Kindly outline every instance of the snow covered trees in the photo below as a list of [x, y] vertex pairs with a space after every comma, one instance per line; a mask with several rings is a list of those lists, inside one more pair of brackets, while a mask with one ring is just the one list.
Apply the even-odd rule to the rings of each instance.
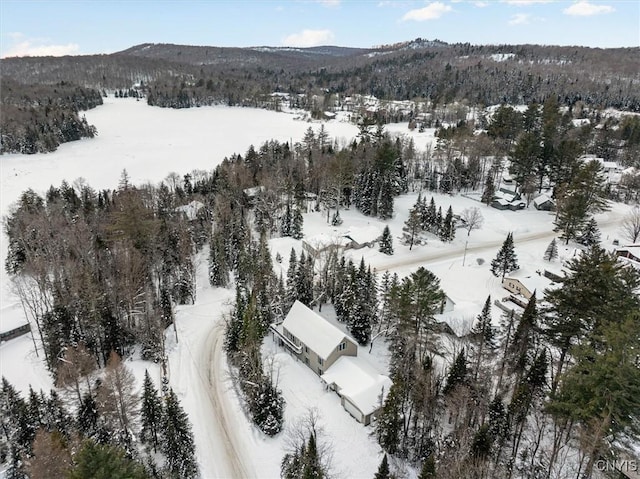
[[519, 268], [514, 248], [513, 235], [509, 233], [495, 259], [492, 260], [490, 269], [494, 276], [500, 276], [503, 278], [509, 273]]
[[607, 205], [602, 167], [596, 160], [581, 164], [569, 184], [559, 187], [558, 202], [558, 210], [555, 224], [562, 232], [561, 238], [568, 244], [570, 240], [578, 238], [588, 220], [588, 215], [607, 210]]
[[544, 255], [544, 259], [550, 262], [558, 257], [558, 251], [557, 242], [555, 238], [550, 242], [550, 243], [545, 251]]
[[409, 215], [403, 227], [403, 244], [408, 245], [410, 251], [414, 244], [421, 244], [421, 240], [419, 238], [419, 234], [422, 229], [422, 224], [418, 209], [414, 206], [409, 212]]
[[379, 242], [379, 251], [385, 254], [389, 255], [393, 255], [393, 239], [391, 235], [388, 225], [384, 229]]
[[165, 398], [164, 410], [162, 428], [161, 450], [166, 458], [166, 469], [172, 477], [190, 479], [198, 476], [198, 468], [195, 456], [195, 448], [193, 436], [188, 418], [186, 414], [180, 405], [177, 397], [171, 388]]

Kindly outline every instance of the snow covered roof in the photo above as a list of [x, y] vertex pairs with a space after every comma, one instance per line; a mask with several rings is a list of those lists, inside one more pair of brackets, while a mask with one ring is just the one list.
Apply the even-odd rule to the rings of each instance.
[[243, 190], [243, 193], [248, 197], [254, 197], [258, 194], [266, 190], [264, 186], [254, 186], [256, 187], [247, 188]]
[[283, 327], [308, 347], [324, 359], [326, 359], [337, 346], [348, 336], [342, 331], [317, 314], [302, 303], [297, 300], [291, 308], [283, 323]]
[[351, 239], [359, 244], [363, 244], [378, 239], [382, 234], [382, 230], [378, 227], [371, 225], [367, 226], [361, 227], [355, 227], [348, 230], [344, 235], [346, 237]]
[[541, 205], [547, 202], [552, 202], [553, 204], [553, 199], [547, 195], [546, 194], [542, 194], [538, 196], [533, 200], [533, 201], [535, 205]]
[[337, 234], [320, 233], [313, 236], [305, 238], [303, 241], [310, 246], [319, 251], [330, 246], [345, 246], [349, 242], [343, 235]]
[[339, 395], [347, 397], [365, 416], [377, 410], [381, 404], [381, 393], [383, 402], [393, 382], [388, 377], [380, 374], [360, 358], [349, 356], [342, 356], [320, 377], [328, 384], [336, 384]]
[[204, 205], [203, 203], [193, 200], [189, 204], [177, 207], [176, 211], [184, 212], [189, 220], [194, 220], [196, 217], [198, 212]]

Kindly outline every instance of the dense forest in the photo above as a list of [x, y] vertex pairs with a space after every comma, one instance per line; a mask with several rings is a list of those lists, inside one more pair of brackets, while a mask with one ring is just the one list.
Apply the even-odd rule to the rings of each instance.
[[[95, 134], [94, 130], [77, 118], [77, 111], [98, 105], [100, 93], [136, 88], [150, 105], [175, 108], [220, 104], [279, 108], [270, 96], [274, 91], [292, 95], [291, 106], [307, 109], [315, 115], [342, 107], [342, 99], [352, 95], [372, 95], [383, 101], [417, 100], [432, 110], [455, 102], [481, 108], [491, 105], [542, 103], [552, 96], [564, 107], [583, 105], [591, 109], [613, 108], [634, 112], [640, 111], [639, 81], [640, 61], [638, 48], [606, 49], [528, 45], [502, 45], [484, 46], [417, 40], [370, 49], [322, 47], [296, 49], [278, 48], [225, 48], [160, 44], [144, 44], [109, 55], [1, 59], [3, 94], [2, 151], [27, 153], [51, 151], [61, 142]], [[69, 93], [57, 91], [63, 86], [78, 85], [91, 101], [62, 101]], [[47, 113], [28, 101], [34, 96], [66, 108]], [[56, 86], [46, 93], [41, 89]]]
[[[410, 139], [389, 137], [383, 126], [362, 122], [358, 137], [342, 148], [321, 129], [309, 129], [301, 142], [293, 144], [270, 141], [224, 160], [215, 170], [170, 175], [158, 185], [132, 185], [125, 170], [115, 189], [98, 191], [83, 182], [53, 186], [43, 195], [25, 190], [4, 224], [10, 247], [5, 264], [34, 327], [49, 370], [62, 392], [32, 393], [25, 400], [5, 380], [0, 400], [2, 456], [10, 465], [10, 478], [33, 474], [46, 457], [65, 457], [56, 466], [73, 477], [82, 477], [85, 461], [121, 461], [129, 477], [196, 477], [192, 435], [174, 394], [162, 382], [162, 399], [150, 378], [146, 378], [142, 400], [134, 396], [124, 360], [134, 354], [164, 364], [166, 355], [164, 340], [174, 322], [174, 306], [195, 301], [195, 270], [198, 258], [207, 257], [210, 286], [235, 289], [236, 301], [227, 318], [225, 348], [248, 414], [263, 433], [276, 436], [283, 428], [285, 402], [271, 368], [259, 350], [271, 323], [283, 317], [296, 299], [311, 307], [330, 303], [355, 340], [366, 346], [378, 332], [385, 330], [393, 384], [374, 429], [379, 445], [387, 454], [376, 477], [392, 477], [398, 460], [415, 466], [423, 477], [451, 478], [482, 477], [537, 478], [593, 477], [596, 462], [602, 457], [615, 459], [640, 430], [640, 374], [637, 367], [640, 323], [639, 274], [599, 248], [592, 215], [607, 208], [607, 199], [638, 202], [640, 189], [637, 175], [629, 175], [617, 189], [606, 183], [600, 163], [581, 156], [592, 152], [637, 167], [640, 127], [637, 117], [625, 117], [613, 127], [577, 126], [553, 95], [542, 104], [531, 103], [524, 112], [502, 105], [477, 134], [466, 120], [440, 127], [434, 149], [419, 153]], [[437, 277], [424, 267], [405, 277], [375, 274], [367, 264], [332, 252], [319, 254], [291, 251], [286, 278], [275, 274], [267, 240], [281, 236], [304, 237], [304, 213], [318, 214], [339, 225], [341, 209], [352, 207], [369, 216], [385, 219], [395, 216], [394, 199], [402, 193], [422, 191], [406, 222], [401, 241], [412, 246], [428, 233], [431, 241], [452, 241], [456, 222], [464, 216], [470, 234], [473, 211], [455, 217], [449, 205], [427, 200], [430, 192], [454, 194], [476, 190], [490, 202], [498, 176], [507, 169], [526, 199], [544, 188], [558, 202], [555, 223], [562, 239], [587, 244], [586, 251], [569, 262], [559, 288], [530, 299], [522, 314], [506, 314], [499, 328], [490, 322], [492, 302], [488, 297], [469, 334], [459, 338], [435, 319], [444, 295]], [[329, 473], [312, 426], [293, 452], [282, 459], [282, 478], [327, 477]], [[503, 276], [518, 266], [511, 234], [490, 265], [494, 275]], [[398, 231], [389, 233], [379, 248], [390, 255]], [[73, 402], [75, 415], [57, 403], [60, 393]], [[185, 215], [183, 205], [197, 204], [197, 215]], [[444, 374], [434, 365], [443, 360], [448, 365]], [[98, 381], [93, 371], [104, 366], [105, 372]], [[547, 259], [554, 259], [554, 248], [550, 245]]]

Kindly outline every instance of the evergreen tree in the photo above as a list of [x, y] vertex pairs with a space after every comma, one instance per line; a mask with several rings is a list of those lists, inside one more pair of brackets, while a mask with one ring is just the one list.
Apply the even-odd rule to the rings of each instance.
[[474, 380], [477, 380], [480, 366], [487, 352], [492, 351], [495, 347], [495, 332], [492, 326], [491, 309], [491, 297], [488, 296], [483, 307], [482, 311], [478, 317], [476, 322], [471, 331], [471, 333], [474, 337], [477, 347], [474, 370]]
[[442, 213], [442, 209], [439, 205], [432, 227], [431, 232], [436, 235], [440, 236], [442, 228], [443, 218]]
[[440, 229], [440, 239], [445, 242], [449, 242], [453, 240], [455, 236], [455, 233], [453, 215], [451, 206], [449, 206], [446, 215], [443, 220], [442, 225]]
[[76, 416], [76, 423], [78, 430], [86, 437], [98, 441], [102, 435], [103, 435], [98, 423], [99, 419], [98, 407], [94, 398], [90, 391], [87, 391], [84, 395]]
[[387, 454], [385, 453], [382, 460], [377, 472], [374, 476], [374, 479], [390, 479], [390, 474], [387, 456]]
[[513, 237], [512, 233], [509, 233], [495, 259], [492, 260], [490, 269], [494, 276], [500, 276], [500, 274], [504, 280], [505, 275], [519, 268], [516, 257], [514, 247]]
[[555, 238], [554, 238], [548, 246], [544, 254], [544, 259], [550, 262], [558, 257], [558, 253], [557, 242]]
[[562, 287], [548, 290], [544, 296], [549, 305], [545, 310], [543, 331], [551, 343], [558, 348], [560, 353], [557, 363], [552, 390], [556, 388], [564, 366], [570, 357], [574, 344], [584, 339], [588, 335], [599, 334], [599, 330], [604, 323], [614, 321], [632, 311], [640, 309], [640, 300], [635, 293], [640, 285], [640, 275], [632, 268], [627, 268], [620, 264], [616, 257], [598, 246], [594, 246], [582, 254], [568, 261], [566, 265], [567, 274], [562, 283]]
[[219, 229], [217, 229], [212, 236], [209, 249], [209, 281], [212, 286], [216, 287], [226, 287], [229, 282], [229, 267], [227, 257], [224, 246], [224, 240]]
[[536, 337], [536, 331], [538, 327], [538, 314], [535, 290], [527, 304], [510, 342], [509, 349], [512, 359], [512, 366], [513, 370], [521, 373], [529, 363], [530, 359], [530, 353], [533, 348]]
[[481, 199], [481, 202], [485, 204], [490, 205], [493, 199], [495, 192], [495, 188], [493, 178], [493, 172], [491, 171], [487, 175], [485, 181], [484, 187]]
[[296, 207], [293, 212], [292, 219], [291, 218], [290, 236], [296, 239], [302, 239], [303, 235], [303, 217], [300, 208]]
[[393, 184], [389, 178], [385, 178], [385, 179], [382, 183], [379, 200], [378, 211], [378, 217], [384, 220], [389, 219], [393, 217], [394, 205], [394, 195]]
[[255, 400], [252, 406], [253, 415], [253, 419], [259, 429], [269, 436], [274, 436], [279, 433], [282, 429], [284, 418], [284, 399], [281, 393], [267, 376], [263, 376], [257, 387], [256, 396]]
[[467, 364], [464, 347], [457, 356], [448, 373], [445, 384], [442, 391], [445, 395], [453, 391], [457, 386], [465, 383], [467, 379]]
[[414, 244], [420, 244], [419, 234], [421, 230], [421, 221], [419, 216], [418, 211], [415, 206], [409, 212], [408, 220], [407, 219], [403, 228], [403, 244], [408, 245], [410, 250], [411, 250]]
[[383, 450], [392, 455], [399, 452], [403, 425], [402, 399], [405, 392], [402, 381], [394, 378], [394, 381], [384, 402], [383, 408], [378, 417], [376, 427], [376, 436], [380, 445]]
[[92, 441], [86, 441], [81, 450], [73, 457], [75, 465], [68, 475], [68, 479], [150, 479], [142, 465], [127, 457], [123, 449], [109, 445], [99, 445]]
[[332, 226], [340, 226], [343, 222], [342, 217], [341, 219], [340, 212], [338, 211], [336, 211], [333, 215], [331, 219], [331, 222]]
[[437, 209], [435, 203], [433, 195], [430, 200], [429, 206], [425, 209], [425, 213], [423, 217], [422, 229], [426, 231], [437, 231], [436, 225], [437, 213]]
[[141, 426], [140, 438], [142, 443], [151, 444], [155, 453], [159, 443], [159, 435], [162, 428], [163, 415], [162, 404], [157, 391], [153, 383], [147, 370], [145, 370], [141, 408]]
[[316, 437], [314, 433], [312, 433], [309, 438], [304, 460], [304, 466], [302, 475], [302, 479], [322, 479], [326, 477], [319, 458], [316, 441]]
[[435, 461], [433, 454], [430, 454], [423, 463], [421, 469], [418, 479], [437, 479]]
[[590, 341], [585, 341], [573, 349], [575, 365], [563, 373], [557, 393], [552, 395], [548, 408], [555, 417], [578, 422], [584, 430], [584, 436], [590, 438], [585, 449], [588, 460], [584, 470], [585, 477], [591, 477], [596, 461], [610, 452], [611, 438], [624, 437], [638, 437], [640, 429], [637, 419], [640, 415], [640, 370], [637, 365], [638, 359], [636, 352], [640, 349], [640, 340], [638, 334], [640, 327], [640, 309], [636, 309], [605, 323], [599, 330], [599, 334]]
[[198, 476], [198, 468], [195, 456], [195, 447], [193, 435], [188, 417], [180, 405], [177, 397], [171, 388], [165, 398], [163, 429], [161, 443], [161, 449], [166, 459], [166, 468], [172, 477], [179, 478], [194, 478]]
[[292, 236], [291, 232], [293, 219], [292, 216], [291, 208], [289, 203], [287, 203], [285, 209], [284, 215], [281, 218], [280, 230], [281, 236], [286, 237]]
[[295, 286], [296, 276], [296, 272], [298, 268], [298, 263], [295, 250], [292, 248], [290, 253], [289, 262], [286, 278], [286, 287], [287, 311], [298, 297], [297, 294], [297, 290]]
[[588, 247], [596, 246], [600, 244], [601, 235], [596, 221], [592, 216], [587, 222], [578, 241], [579, 243], [584, 245]]
[[382, 236], [379, 243], [379, 251], [385, 254], [389, 255], [393, 255], [393, 239], [391, 235], [388, 225], [384, 228]]

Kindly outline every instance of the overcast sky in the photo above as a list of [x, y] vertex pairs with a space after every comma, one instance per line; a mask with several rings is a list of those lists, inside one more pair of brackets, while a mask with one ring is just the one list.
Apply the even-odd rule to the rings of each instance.
[[0, 0], [0, 56], [49, 55], [111, 53], [142, 43], [168, 43], [217, 46], [300, 46], [331, 45], [365, 47], [400, 42], [416, 38], [437, 39], [451, 43], [576, 45], [607, 48], [640, 46], [640, 0], [487, 0], [395, 1], [369, 0], [195, 1], [120, 1]]

